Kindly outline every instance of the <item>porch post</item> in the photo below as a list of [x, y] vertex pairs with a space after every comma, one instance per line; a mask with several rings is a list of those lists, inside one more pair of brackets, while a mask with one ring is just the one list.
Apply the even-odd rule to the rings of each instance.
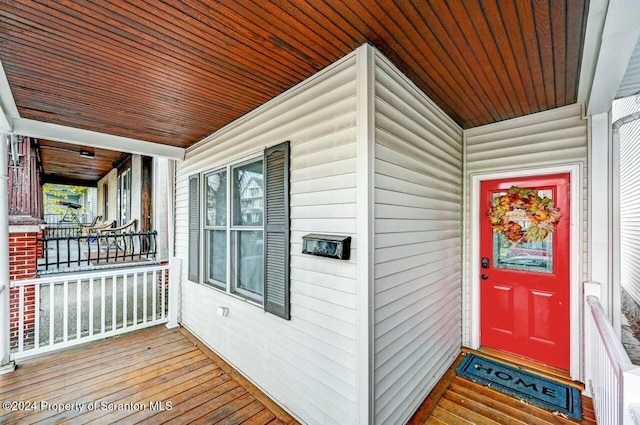
[[8, 137], [5, 133], [1, 138], [0, 147], [0, 374], [10, 372], [15, 369], [15, 365], [10, 359], [10, 320], [9, 307], [10, 289], [9, 246], [8, 202]]
[[[601, 284], [601, 292], [599, 296], [605, 311], [616, 328], [616, 318], [612, 311], [612, 304], [611, 295], [612, 289], [611, 227], [611, 210], [612, 196], [611, 185], [612, 181], [611, 170], [610, 118], [608, 112], [590, 116], [590, 161], [589, 165], [590, 189], [589, 197], [590, 205], [590, 254], [591, 274], [590, 279]], [[618, 333], [621, 328], [617, 327]]]
[[169, 290], [168, 313], [168, 319], [167, 328], [173, 328], [178, 326], [178, 305], [179, 289], [181, 280], [182, 266], [182, 262], [180, 258], [173, 257], [170, 259], [169, 276]]

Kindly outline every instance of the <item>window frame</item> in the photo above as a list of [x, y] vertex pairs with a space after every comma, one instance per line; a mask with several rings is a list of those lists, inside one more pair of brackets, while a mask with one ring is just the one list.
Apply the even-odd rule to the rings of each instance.
[[[230, 281], [229, 258], [229, 217], [230, 199], [228, 191], [229, 187], [229, 166], [224, 166], [206, 172], [202, 174], [202, 196], [203, 200], [202, 205], [203, 211], [201, 223], [203, 235], [203, 269], [204, 283], [208, 285], [226, 292]], [[224, 225], [211, 225], [207, 224], [208, 201], [207, 186], [208, 176], [224, 172], [226, 177], [225, 188], [225, 210], [226, 216]], [[225, 282], [210, 278], [210, 253], [209, 249], [210, 243], [210, 232], [224, 230], [226, 242], [225, 251]]]
[[[264, 294], [258, 295], [237, 286], [237, 270], [239, 263], [239, 248], [237, 242], [239, 232], [261, 231], [262, 235], [263, 246], [262, 259], [264, 265], [264, 198], [262, 204], [263, 216], [262, 225], [256, 226], [234, 224], [234, 209], [233, 192], [235, 188], [234, 170], [245, 165], [258, 162], [263, 162], [263, 178], [264, 176], [264, 160], [263, 155], [254, 155], [224, 165], [212, 168], [202, 173], [201, 194], [203, 201], [201, 207], [202, 215], [201, 219], [202, 239], [203, 248], [201, 258], [204, 278], [202, 279], [204, 284], [214, 289], [256, 305], [262, 307], [264, 303]], [[207, 225], [207, 177], [223, 171], [226, 173], [226, 221], [225, 226], [213, 226]], [[209, 249], [209, 233], [213, 230], [226, 230], [226, 282], [224, 283], [209, 278], [209, 262], [210, 258]], [[260, 285], [264, 287], [264, 273]], [[263, 199], [265, 190], [263, 186]]]

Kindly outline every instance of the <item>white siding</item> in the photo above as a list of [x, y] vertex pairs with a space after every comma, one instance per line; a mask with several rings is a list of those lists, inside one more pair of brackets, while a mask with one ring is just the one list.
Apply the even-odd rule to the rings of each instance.
[[[620, 261], [620, 278], [622, 287], [635, 302], [640, 306], [640, 119], [620, 127], [620, 134]], [[614, 101], [612, 122], [613, 121], [630, 114], [640, 111], [640, 95]]]
[[376, 62], [375, 109], [375, 259], [374, 338], [375, 424], [399, 424], [407, 421], [459, 353], [461, 343], [462, 147], [462, 130], [394, 67], [378, 55]]
[[[588, 151], [587, 120], [583, 119], [581, 105], [577, 104], [472, 129], [465, 131], [466, 145], [467, 190], [466, 196], [465, 221], [471, 224], [470, 187], [471, 175], [477, 173], [529, 169], [535, 174], [535, 168], [554, 165], [580, 163], [582, 167], [583, 182], [582, 187], [582, 255], [583, 263], [581, 280], [588, 280], [587, 213], [588, 204], [587, 189], [587, 161]], [[471, 278], [468, 271], [465, 275], [463, 317], [463, 344], [470, 344], [470, 304]], [[465, 236], [465, 258], [466, 270], [470, 271], [470, 226], [467, 226], [467, 232]]]
[[[357, 307], [356, 228], [356, 62], [353, 53], [326, 70], [297, 86], [187, 151], [185, 161], [178, 164], [176, 187], [176, 255], [187, 261], [187, 192], [188, 177], [261, 152], [267, 146], [290, 140], [291, 147], [291, 320], [287, 321], [264, 312], [261, 308], [206, 286], [189, 283], [184, 266], [181, 295], [181, 323], [283, 406], [303, 421], [310, 424], [345, 424], [358, 422]], [[350, 261], [340, 261], [301, 254], [302, 236], [309, 233], [328, 233], [354, 236]], [[217, 315], [218, 306], [229, 306], [228, 318]]]

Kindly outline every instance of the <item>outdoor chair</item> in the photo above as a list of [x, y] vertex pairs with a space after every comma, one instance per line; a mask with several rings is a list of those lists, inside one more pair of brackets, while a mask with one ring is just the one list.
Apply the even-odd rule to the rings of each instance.
[[87, 226], [81, 226], [81, 233], [83, 236], [92, 235], [96, 235], [102, 230], [113, 228], [116, 224], [115, 220], [109, 221], [105, 221], [99, 224], [95, 224], [95, 219], [93, 225]]
[[97, 230], [100, 246], [104, 246], [107, 249], [115, 248], [125, 250], [126, 248], [125, 238], [123, 234], [135, 232], [137, 227], [137, 219], [133, 219], [123, 225], [118, 227], [110, 227]]

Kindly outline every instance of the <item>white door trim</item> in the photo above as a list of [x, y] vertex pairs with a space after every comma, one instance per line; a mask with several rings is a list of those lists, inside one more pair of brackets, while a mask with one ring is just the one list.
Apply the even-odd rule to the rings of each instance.
[[480, 237], [479, 219], [480, 213], [478, 201], [480, 197], [480, 185], [481, 181], [563, 173], [570, 173], [570, 205], [571, 209], [570, 256], [570, 370], [571, 379], [581, 380], [582, 324], [581, 270], [582, 258], [581, 242], [582, 204], [582, 166], [578, 163], [565, 165], [531, 169], [514, 170], [488, 173], [471, 174], [471, 186], [470, 219], [471, 229], [470, 238], [471, 250], [470, 257], [471, 261], [470, 298], [470, 344], [472, 349], [478, 349], [480, 345]]

